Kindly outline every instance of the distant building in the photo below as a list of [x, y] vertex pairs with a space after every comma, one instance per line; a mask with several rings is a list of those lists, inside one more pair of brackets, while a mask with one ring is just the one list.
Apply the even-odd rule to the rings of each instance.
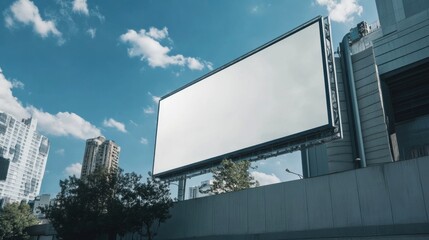
[[197, 186], [189, 187], [189, 192], [188, 199], [192, 199], [207, 196], [212, 194], [209, 193], [201, 193], [210, 189], [210, 188], [213, 184], [213, 180], [207, 180], [201, 182], [201, 185]]
[[189, 187], [189, 199], [192, 199], [200, 197], [201, 193], [199, 191], [199, 186], [192, 186], [194, 187]]
[[41, 195], [36, 197], [33, 201], [31, 205], [32, 207], [32, 211], [35, 216], [40, 219], [45, 218], [45, 214], [43, 213], [42, 212], [41, 208], [44, 208], [50, 205], [51, 203], [51, 201], [50, 194], [43, 194]]
[[83, 162], [81, 173], [81, 177], [86, 176], [93, 172], [97, 169], [105, 169], [109, 172], [116, 171], [118, 170], [120, 148], [114, 141], [110, 140], [106, 140], [103, 136], [99, 136], [99, 137], [87, 140], [86, 145]]
[[44, 174], [49, 151], [50, 144], [48, 139], [36, 131], [37, 124], [37, 120], [31, 118], [18, 121], [12, 116], [4, 112], [0, 112], [0, 197], [3, 203], [8, 202], [27, 201], [36, 197], [39, 193]]

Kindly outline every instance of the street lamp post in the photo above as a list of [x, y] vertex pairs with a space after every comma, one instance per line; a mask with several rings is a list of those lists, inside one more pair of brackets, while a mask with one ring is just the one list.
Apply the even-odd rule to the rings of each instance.
[[300, 179], [303, 179], [303, 176], [300, 174], [293, 172], [288, 169], [285, 169], [285, 171], [291, 174], [297, 175]]

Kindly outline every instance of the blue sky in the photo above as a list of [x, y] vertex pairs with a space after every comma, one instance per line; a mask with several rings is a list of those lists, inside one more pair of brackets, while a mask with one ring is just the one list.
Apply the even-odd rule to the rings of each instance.
[[[59, 190], [58, 181], [79, 171], [85, 145], [85, 139], [102, 135], [117, 142], [121, 146], [120, 167], [128, 171], [134, 171], [144, 175], [151, 170], [155, 135], [157, 104], [159, 97], [186, 84], [307, 21], [318, 15], [330, 15], [335, 47], [349, 29], [362, 20], [372, 23], [378, 20], [374, 1], [345, 0], [231, 1], [227, 0], [207, 1], [196, 0], [168, 1], [112, 1], [90, 0], [62, 0], [40, 1], [21, 0], [9, 1], [0, 1], [0, 67], [3, 73], [0, 77], [0, 109], [19, 117], [32, 115], [39, 120], [39, 130], [51, 140], [51, 147], [41, 192], [54, 194]], [[286, 167], [301, 173], [298, 152], [256, 164], [259, 178], [266, 183], [294, 179], [293, 175], [283, 172]]]

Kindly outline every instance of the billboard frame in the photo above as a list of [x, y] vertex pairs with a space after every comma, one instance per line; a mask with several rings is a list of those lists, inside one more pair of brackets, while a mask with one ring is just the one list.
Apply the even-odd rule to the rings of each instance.
[[252, 146], [227, 153], [187, 165], [155, 174], [153, 176], [169, 181], [175, 181], [181, 179], [186, 176], [203, 174], [209, 172], [209, 169], [219, 164], [221, 160], [227, 158], [235, 160], [247, 160], [254, 161], [291, 152], [315, 145], [341, 138], [342, 134], [338, 90], [331, 36], [330, 21], [328, 17], [318, 16], [291, 30], [247, 53], [179, 88], [161, 97], [159, 103], [157, 113], [157, 119], [153, 157], [152, 173], [154, 174], [156, 146], [156, 139], [158, 132], [160, 105], [162, 100], [191, 86], [223, 70], [284, 39], [298, 32], [315, 23], [319, 23], [320, 42], [322, 51], [323, 71], [325, 84], [325, 93], [327, 106], [328, 124], [290, 135]]

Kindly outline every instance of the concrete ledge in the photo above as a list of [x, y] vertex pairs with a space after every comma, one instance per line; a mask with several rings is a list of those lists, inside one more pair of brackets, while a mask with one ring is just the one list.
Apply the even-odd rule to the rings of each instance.
[[208, 240], [257, 240], [261, 239], [268, 240], [293, 239], [315, 239], [348, 238], [359, 239], [370, 238], [372, 239], [383, 238], [387, 239], [399, 237], [405, 239], [409, 239], [425, 237], [429, 237], [429, 223], [423, 223], [421, 224], [412, 224], [390, 225], [377, 226], [357, 227], [338, 228], [303, 231], [281, 232], [275, 233], [236, 235], [224, 235], [201, 237], [182, 238], [181, 240], [189, 239]]

